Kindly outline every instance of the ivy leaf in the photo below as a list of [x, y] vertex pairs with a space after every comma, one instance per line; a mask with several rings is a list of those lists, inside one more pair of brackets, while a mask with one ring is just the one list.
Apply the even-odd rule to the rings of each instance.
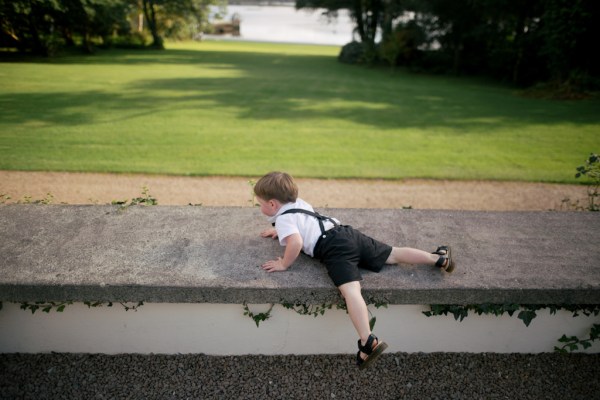
[[563, 348], [561, 348], [557, 346], [555, 346], [554, 349], [555, 352], [560, 353], [567, 353], [567, 350]]
[[461, 323], [468, 315], [468, 309], [467, 307], [457, 306], [453, 306], [455, 307], [451, 307], [451, 311], [454, 316], [455, 320], [459, 320]]
[[565, 343], [570, 341], [572, 340], [565, 335], [567, 334], [563, 334], [561, 338], [558, 341], [562, 343]]
[[533, 319], [537, 316], [535, 311], [531, 310], [524, 310], [520, 312], [519, 311], [518, 318], [520, 319], [524, 322], [527, 327], [528, 327]]
[[374, 316], [370, 319], [369, 323], [371, 331], [372, 329], [373, 331], [376, 321], [376, 317]]
[[600, 338], [600, 324], [594, 324], [591, 329], [590, 334], [590, 338], [593, 340]]
[[569, 346], [568, 346], [570, 351], [573, 352], [571, 351], [576, 351], [578, 349], [578, 345], [575, 343], [571, 343], [573, 344], [569, 344]]
[[510, 305], [506, 305], [505, 308], [510, 316], [512, 317], [515, 312], [519, 310], [519, 308], [520, 308], [518, 304], [508, 304]]
[[[561, 307], [559, 306], [553, 305], [549, 305], [548, 307], [551, 315], [555, 315], [557, 311], [561, 309]], [[575, 314], [574, 316], [576, 316]]]

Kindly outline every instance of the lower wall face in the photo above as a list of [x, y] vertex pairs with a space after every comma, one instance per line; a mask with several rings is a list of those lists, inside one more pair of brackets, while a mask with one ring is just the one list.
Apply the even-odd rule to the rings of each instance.
[[[245, 316], [242, 305], [222, 304], [145, 304], [136, 311], [125, 311], [121, 306], [90, 308], [81, 303], [68, 306], [60, 314], [52, 309], [51, 313], [23, 311], [18, 304], [4, 303], [0, 314], [0, 353], [20, 352], [27, 353], [56, 352], [117, 354], [122, 353], [202, 353], [210, 355], [281, 354], [335, 354], [356, 352], [357, 335], [345, 311], [332, 309], [317, 317], [302, 315], [277, 305], [273, 308], [270, 319], [261, 322], [258, 329], [253, 320]], [[470, 315], [460, 323], [451, 316], [426, 317], [422, 313], [427, 307], [416, 305], [391, 305], [385, 308], [368, 307], [377, 318], [374, 333], [390, 345], [388, 352], [470, 352], [529, 353], [552, 352], [562, 334], [587, 337], [593, 323], [600, 323], [600, 317], [573, 317], [571, 313], [561, 311], [552, 316], [546, 309], [540, 311], [528, 328], [515, 316], [502, 317]], [[269, 305], [250, 305], [251, 312], [258, 313], [268, 311]], [[600, 343], [596, 343], [585, 352], [600, 352]]]

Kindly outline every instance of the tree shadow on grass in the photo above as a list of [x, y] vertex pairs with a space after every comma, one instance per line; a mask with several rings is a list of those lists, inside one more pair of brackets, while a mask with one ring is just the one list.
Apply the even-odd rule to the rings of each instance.
[[[141, 117], [150, 115], [155, 111], [146, 106], [144, 99], [140, 97], [129, 97], [119, 96], [95, 90], [72, 93], [67, 92], [41, 93], [24, 93], [4, 95], [0, 95], [0, 119], [3, 123], [22, 124], [37, 124], [41, 126], [48, 124], [59, 126], [74, 126], [92, 123], [96, 124], [104, 122], [116, 122], [120, 120]], [[132, 111], [123, 117], [111, 117], [112, 112], [119, 111], [119, 116], [124, 109]]]
[[[163, 51], [110, 51], [98, 56], [69, 56], [47, 62], [53, 64], [77, 64], [130, 66], [152, 68], [159, 64], [155, 78], [134, 81], [116, 93], [97, 90], [51, 93], [0, 93], [0, 120], [11, 123], [38, 121], [67, 126], [105, 121], [113, 110], [120, 115], [113, 120], [138, 118], [165, 110], [187, 110], [227, 107], [235, 109], [238, 118], [245, 120], [286, 120], [297, 122], [331, 119], [339, 119], [379, 129], [416, 128], [421, 129], [446, 128], [460, 134], [483, 130], [491, 132], [497, 129], [516, 128], [530, 124], [546, 125], [555, 123], [600, 124], [600, 102], [596, 100], [581, 102], [562, 102], [526, 99], [515, 96], [508, 88], [476, 80], [411, 74], [401, 71], [391, 76], [387, 70], [344, 65], [327, 56], [232, 51], [174, 50]], [[178, 66], [198, 66], [189, 76], [169, 77], [160, 76], [166, 65], [172, 73]]]
[[133, 83], [131, 89], [155, 94], [178, 92], [181, 104], [193, 104], [194, 100], [209, 100], [217, 107], [236, 107], [240, 119], [255, 120], [283, 119], [296, 122], [325, 119], [340, 119], [380, 129], [415, 128], [425, 129], [442, 127], [454, 129], [458, 133], [473, 130], [485, 129], [490, 131], [529, 124], [548, 124], [566, 122], [587, 124], [600, 122], [600, 101], [563, 103], [519, 98], [508, 88], [478, 80], [419, 75], [401, 72], [392, 76], [385, 70], [344, 65], [331, 58], [326, 57], [243, 53], [222, 53], [202, 52], [206, 58], [198, 63], [206, 68], [222, 69], [227, 67], [238, 73], [235, 77], [218, 78], [192, 77], [160, 78], [141, 80]]

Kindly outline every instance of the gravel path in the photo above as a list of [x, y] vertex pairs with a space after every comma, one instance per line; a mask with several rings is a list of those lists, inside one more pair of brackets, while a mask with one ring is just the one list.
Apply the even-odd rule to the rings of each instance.
[[572, 354], [565, 355], [552, 353], [535, 355], [442, 353], [424, 354], [397, 353], [384, 355], [372, 369], [360, 372], [353, 364], [353, 357], [348, 355], [282, 356], [235, 356], [219, 357], [200, 355], [127, 355], [51, 354], [0, 354], [0, 398], [5, 399], [154, 399], [400, 399], [580, 399], [591, 400], [600, 398], [600, 355]]
[[[301, 197], [316, 207], [347, 208], [393, 208], [412, 207], [416, 209], [445, 209], [511, 211], [560, 210], [563, 199], [568, 198], [574, 203], [578, 201], [585, 206], [587, 197], [587, 187], [580, 185], [563, 185], [543, 183], [476, 181], [418, 180], [353, 180], [297, 179]], [[251, 188], [248, 178], [232, 177], [193, 177], [121, 174], [38, 172], [0, 171], [0, 202], [23, 202], [28, 197], [32, 201], [47, 200], [53, 203], [82, 204], [109, 204], [114, 200], [126, 200], [140, 196], [144, 187], [148, 188], [150, 194], [157, 199], [159, 205], [178, 205], [199, 204], [206, 206], [238, 206], [247, 207], [252, 204]]]

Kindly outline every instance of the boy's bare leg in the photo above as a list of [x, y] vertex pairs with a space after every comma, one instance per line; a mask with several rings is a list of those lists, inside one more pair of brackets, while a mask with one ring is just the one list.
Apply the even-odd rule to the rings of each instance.
[[433, 265], [437, 262], [441, 255], [433, 254], [417, 249], [404, 247], [400, 248], [394, 246], [390, 255], [386, 261], [386, 264], [399, 264], [403, 263], [408, 264], [418, 264]]
[[346, 303], [349, 316], [361, 340], [362, 345], [365, 345], [371, 333], [369, 322], [369, 316], [367, 306], [362, 296], [360, 282], [354, 281], [342, 285], [338, 287], [344, 298]]

